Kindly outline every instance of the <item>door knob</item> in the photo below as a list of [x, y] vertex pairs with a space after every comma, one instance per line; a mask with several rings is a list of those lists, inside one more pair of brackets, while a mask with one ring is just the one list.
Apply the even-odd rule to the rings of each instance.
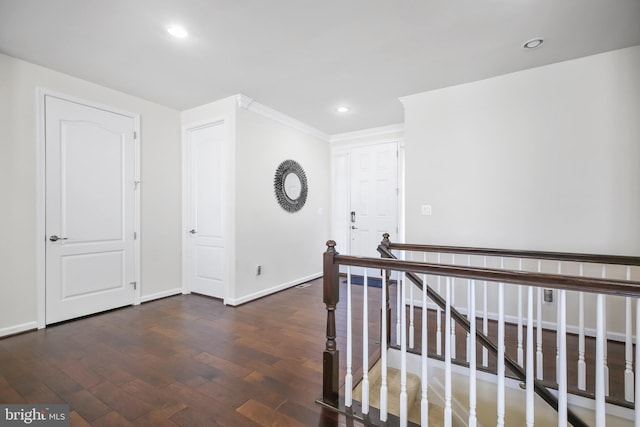
[[191, 229], [189, 232], [189, 233], [194, 234], [198, 233], [197, 232], [195, 229]]
[[355, 230], [356, 229], [358, 229], [356, 226], [352, 225], [351, 228]]
[[60, 237], [56, 235], [51, 235], [49, 239], [50, 241], [55, 242], [59, 240], [67, 240], [67, 238], [65, 237]]

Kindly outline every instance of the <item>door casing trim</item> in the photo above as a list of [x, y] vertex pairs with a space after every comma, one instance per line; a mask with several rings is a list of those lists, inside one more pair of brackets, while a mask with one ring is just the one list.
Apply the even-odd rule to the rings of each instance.
[[[133, 119], [136, 136], [134, 140], [135, 164], [135, 180], [140, 183], [140, 115], [113, 107], [72, 96], [42, 87], [36, 87], [36, 124], [37, 128], [36, 141], [36, 209], [35, 241], [36, 253], [36, 319], [37, 329], [46, 328], [46, 260], [45, 256], [46, 240], [46, 175], [45, 170], [46, 166], [45, 149], [45, 98], [49, 96], [122, 115]], [[141, 301], [141, 284], [140, 266], [141, 254], [140, 249], [141, 245], [140, 220], [140, 184], [135, 193], [134, 211], [135, 222], [134, 227], [138, 237], [134, 240], [135, 278], [137, 285], [134, 294], [134, 305], [139, 305]]]

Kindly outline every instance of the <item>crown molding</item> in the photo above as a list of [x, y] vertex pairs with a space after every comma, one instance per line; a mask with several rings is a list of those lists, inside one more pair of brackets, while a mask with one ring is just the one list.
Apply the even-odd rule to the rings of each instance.
[[369, 138], [385, 136], [391, 134], [404, 133], [404, 123], [397, 124], [343, 133], [331, 135], [325, 133], [320, 130], [260, 103], [245, 95], [237, 93], [236, 97], [237, 107], [254, 112], [277, 122], [306, 134], [330, 143], [346, 141], [362, 138]]
[[331, 143], [347, 141], [355, 139], [378, 137], [396, 133], [404, 134], [404, 124], [398, 124], [385, 126], [337, 134], [331, 135], [330, 140]]
[[237, 106], [246, 110], [251, 111], [278, 122], [284, 125], [297, 130], [308, 135], [315, 137], [327, 142], [330, 142], [330, 136], [327, 134], [319, 130], [300, 121], [262, 104], [247, 96], [239, 93], [236, 97]]

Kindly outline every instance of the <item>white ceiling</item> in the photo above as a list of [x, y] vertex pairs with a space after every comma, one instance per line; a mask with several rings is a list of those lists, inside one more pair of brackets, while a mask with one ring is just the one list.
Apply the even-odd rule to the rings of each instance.
[[[0, 0], [0, 52], [181, 110], [240, 93], [329, 134], [402, 123], [403, 110], [398, 98], [403, 96], [629, 46], [640, 45], [640, 0], [172, 0]], [[182, 23], [191, 36], [186, 39], [174, 39], [165, 32], [169, 23]], [[538, 50], [526, 51], [520, 47], [524, 40], [543, 36], [547, 42]], [[334, 110], [340, 104], [350, 105], [351, 112], [340, 115]]]

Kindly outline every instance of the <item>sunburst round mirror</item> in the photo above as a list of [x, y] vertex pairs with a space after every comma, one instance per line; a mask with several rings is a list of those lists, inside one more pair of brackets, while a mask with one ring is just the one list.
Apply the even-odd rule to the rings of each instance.
[[288, 212], [295, 212], [300, 210], [304, 205], [306, 201], [308, 192], [307, 179], [304, 171], [300, 164], [293, 160], [285, 160], [277, 168], [274, 179], [274, 187], [277, 200], [281, 207]]

